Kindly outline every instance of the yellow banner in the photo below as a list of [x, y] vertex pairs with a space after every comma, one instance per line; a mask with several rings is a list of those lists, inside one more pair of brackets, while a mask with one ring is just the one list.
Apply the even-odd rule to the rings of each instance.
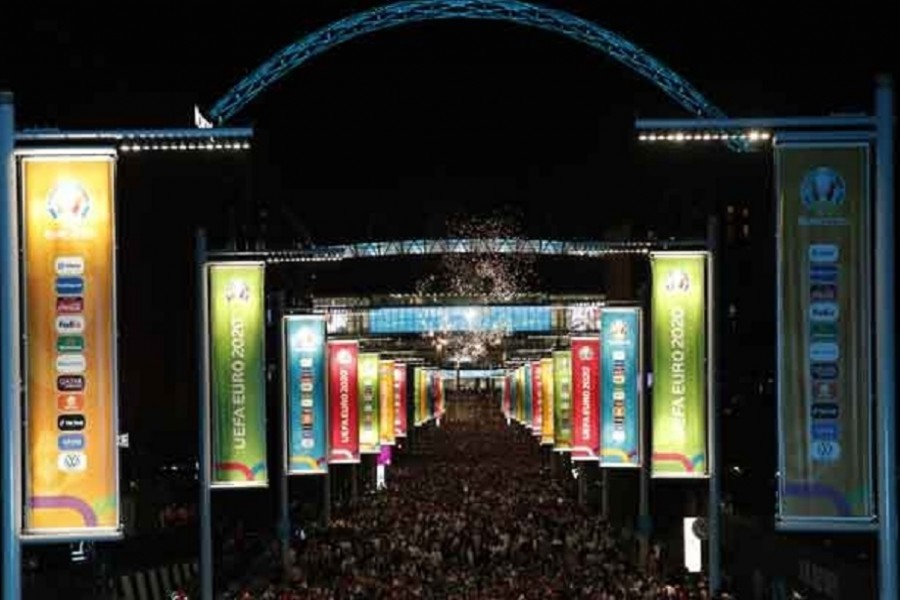
[[380, 438], [381, 445], [395, 445], [394, 416], [394, 361], [390, 360], [381, 360], [379, 366], [379, 392], [380, 412], [379, 416]]
[[115, 314], [114, 195], [115, 158], [110, 155], [69, 155], [65, 156], [28, 156], [21, 159], [24, 226], [24, 262], [27, 345], [27, 381], [26, 498], [24, 529], [27, 534], [50, 534], [77, 531], [87, 536], [114, 532], [119, 528]]

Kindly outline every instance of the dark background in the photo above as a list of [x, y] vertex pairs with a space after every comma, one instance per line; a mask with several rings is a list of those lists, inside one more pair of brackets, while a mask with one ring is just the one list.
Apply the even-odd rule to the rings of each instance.
[[[624, 225], [633, 237], [704, 237], [707, 215], [718, 215], [723, 224], [725, 305], [730, 317], [724, 345], [725, 466], [742, 465], [744, 477], [728, 484], [752, 513], [771, 514], [774, 461], [774, 276], [771, 154], [737, 155], [720, 148], [647, 147], [636, 142], [635, 117], [688, 116], [658, 89], [602, 53], [555, 35], [507, 23], [455, 21], [412, 25], [359, 38], [309, 62], [264, 93], [231, 122], [257, 128], [250, 154], [127, 155], [120, 162], [119, 213], [122, 430], [131, 432], [130, 468], [152, 470], [165, 461], [190, 459], [196, 451], [196, 397], [194, 393], [192, 239], [196, 227], [207, 227], [214, 245], [269, 246], [444, 236], [448, 219], [460, 215], [502, 214], [526, 237], [601, 239]], [[271, 3], [164, 3], [68, 4], [20, 3], [0, 22], [0, 87], [15, 91], [19, 128], [191, 127], [194, 104], [205, 108], [275, 51], [314, 29], [376, 2], [305, 0], [286, 9]], [[785, 11], [783, 4], [660, 3], [627, 8], [625, 3], [558, 1], [544, 3], [568, 10], [623, 35], [684, 76], [730, 116], [801, 115], [871, 112], [874, 74], [892, 69], [895, 46], [889, 18], [865, 2], [846, 6], [803, 3]], [[409, 290], [428, 264], [374, 261], [324, 272], [314, 281], [307, 271], [274, 275], [321, 294]], [[539, 266], [535, 287], [602, 293], [603, 273], [593, 264], [573, 260]]]

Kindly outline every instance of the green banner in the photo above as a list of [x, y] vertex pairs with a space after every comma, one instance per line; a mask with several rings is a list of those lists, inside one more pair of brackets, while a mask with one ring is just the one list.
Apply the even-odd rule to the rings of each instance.
[[571, 381], [572, 377], [571, 358], [571, 351], [553, 351], [554, 416], [554, 451], [570, 451], [572, 439], [572, 404]]
[[868, 142], [837, 141], [826, 143], [820, 141], [780, 143], [775, 150], [780, 215], [778, 236], [779, 294], [778, 326], [779, 356], [778, 378], [779, 462], [778, 527], [787, 529], [832, 530], [837, 523], [843, 528], [867, 529], [874, 521], [871, 352], [870, 341], [871, 238], [869, 233], [870, 169]]
[[704, 477], [707, 473], [707, 406], [705, 361], [706, 357], [705, 273], [706, 255], [702, 253], [673, 253], [655, 253], [652, 258], [652, 362], [653, 368], [652, 397], [652, 475], [656, 477]]
[[375, 353], [360, 353], [358, 360], [358, 376], [359, 386], [358, 391], [359, 413], [359, 442], [361, 454], [378, 454], [380, 450], [379, 387], [379, 355]]
[[256, 487], [267, 485], [266, 425], [265, 419], [264, 294], [264, 263], [215, 263], [208, 266], [210, 367], [211, 391], [213, 486]]

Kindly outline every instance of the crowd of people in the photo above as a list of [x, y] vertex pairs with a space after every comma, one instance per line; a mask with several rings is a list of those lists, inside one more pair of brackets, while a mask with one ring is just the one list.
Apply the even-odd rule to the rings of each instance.
[[[448, 413], [441, 424], [418, 429], [410, 446], [388, 470], [387, 489], [362, 496], [354, 508], [334, 517], [328, 527], [298, 539], [291, 552], [292, 571], [286, 583], [275, 565], [265, 580], [231, 588], [222, 598], [289, 600], [424, 599], [589, 599], [708, 598], [703, 581], [681, 579], [675, 585], [634, 566], [615, 529], [595, 514], [575, 502], [565, 485], [542, 471], [539, 448], [530, 432], [506, 422], [489, 397], [472, 394], [448, 399], [458, 408]], [[271, 551], [274, 565], [280, 564], [275, 544]]]

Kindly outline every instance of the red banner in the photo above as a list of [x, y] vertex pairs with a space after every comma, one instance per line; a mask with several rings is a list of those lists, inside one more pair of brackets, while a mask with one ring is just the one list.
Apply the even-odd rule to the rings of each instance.
[[431, 384], [433, 387], [434, 398], [435, 398], [434, 416], [439, 417], [443, 415], [444, 411], [444, 406], [443, 387], [440, 372], [436, 370], [432, 372]]
[[576, 461], [599, 460], [600, 434], [599, 403], [599, 365], [600, 345], [599, 338], [573, 338], [571, 342], [572, 368], [572, 441], [571, 460]]
[[395, 437], [405, 437], [407, 434], [407, 365], [403, 363], [395, 363], [394, 370], [394, 425]]
[[328, 462], [332, 464], [343, 463], [359, 463], [358, 384], [357, 378], [359, 347], [357, 341], [329, 341], [328, 346], [329, 386], [329, 420], [330, 438]]
[[533, 434], [538, 437], [542, 436], [543, 421], [542, 398], [543, 394], [542, 387], [541, 361], [532, 361], [531, 372], [532, 380], [531, 384], [532, 398], [532, 426]]

